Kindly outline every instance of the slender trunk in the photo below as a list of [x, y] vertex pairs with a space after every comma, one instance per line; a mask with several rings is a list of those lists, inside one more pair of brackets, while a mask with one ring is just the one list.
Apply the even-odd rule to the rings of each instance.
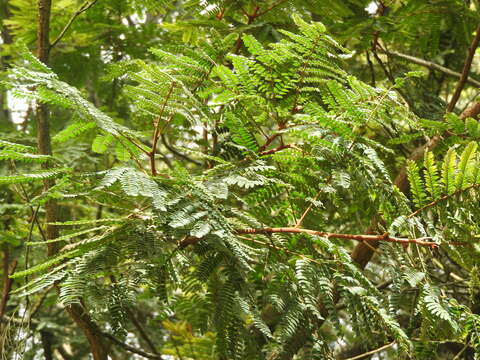
[[[8, 108], [7, 97], [7, 91], [3, 88], [0, 92], [0, 126], [5, 127], [12, 125], [10, 112]], [[0, 1], [0, 14], [2, 14], [0, 17], [0, 21], [10, 18], [10, 13], [8, 7], [8, 0], [3, 0], [5, 1]], [[1, 37], [3, 44], [7, 44], [7, 45], [12, 43], [12, 38], [11, 34], [9, 30], [5, 25], [1, 29]], [[0, 72], [1, 72], [8, 68], [10, 56], [1, 55], [0, 58]]]
[[40, 332], [42, 345], [44, 352], [44, 359], [47, 360], [53, 360], [52, 341], [52, 334], [49, 332], [45, 330], [41, 330]]
[[3, 267], [3, 283], [2, 296], [0, 302], [0, 319], [6, 314], [6, 309], [10, 295], [11, 290], [13, 282], [13, 280], [8, 276], [14, 272], [18, 261], [14, 260], [10, 265], [10, 253], [8, 248], [6, 244], [3, 254], [4, 254]]
[[[75, 304], [65, 308], [78, 327], [83, 331], [89, 342], [94, 360], [108, 360], [108, 352], [99, 329], [82, 306]], [[38, 0], [38, 6], [37, 56], [43, 63], [48, 64], [50, 48], [49, 34], [52, 0]], [[51, 148], [49, 110], [47, 104], [39, 104], [37, 108], [37, 135], [39, 154], [51, 155]], [[58, 228], [50, 223], [56, 222], [58, 217], [58, 206], [56, 200], [49, 200], [45, 205], [46, 223], [46, 235], [47, 239], [54, 239], [58, 237]], [[58, 249], [52, 242], [48, 247], [48, 255], [51, 256], [57, 253]], [[46, 192], [54, 185], [54, 181], [47, 179], [44, 183], [44, 188]]]

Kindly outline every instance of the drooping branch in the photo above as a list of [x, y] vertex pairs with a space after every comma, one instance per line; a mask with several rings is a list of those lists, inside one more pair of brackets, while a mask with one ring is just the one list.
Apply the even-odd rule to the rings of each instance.
[[169, 144], [164, 134], [162, 133], [160, 134], [163, 145], [172, 153], [176, 156], [192, 163], [199, 166], [202, 164], [199, 161], [195, 160], [184, 154], [175, 149], [171, 144]]
[[160, 355], [157, 350], [155, 345], [145, 330], [140, 322], [135, 315], [131, 310], [127, 308], [127, 312], [128, 316], [138, 331], [140, 336], [146, 343], [152, 352], [152, 353], [156, 355]]
[[409, 215], [408, 214], [408, 218], [414, 217], [415, 216], [427, 209], [435, 206], [442, 202], [458, 195], [459, 194], [475, 188], [480, 187], [480, 184], [474, 184], [472, 185], [467, 187], [463, 189], [460, 189], [450, 194], [445, 195], [429, 203], [418, 209]]
[[160, 355], [158, 355], [144, 351], [140, 349], [136, 348], [121, 341], [112, 335], [108, 333], [102, 331], [102, 335], [110, 340], [115, 344], [120, 347], [132, 353], [151, 359], [156, 359], [160, 360], [165, 359]]
[[476, 34], [470, 45], [467, 57], [466, 57], [460, 80], [450, 101], [447, 108], [447, 112], [451, 112], [453, 111], [463, 89], [468, 78], [469, 73], [471, 68], [472, 61], [480, 41], [480, 24], [476, 30]]
[[[415, 64], [420, 65], [432, 70], [436, 70], [450, 76], [455, 77], [460, 79], [462, 76], [462, 74], [440, 65], [430, 61], [425, 60], [420, 58], [405, 54], [394, 51], [390, 51], [382, 49], [379, 49], [379, 52], [383, 52], [388, 55], [400, 58], [408, 61]], [[466, 79], [466, 82], [477, 87], [480, 87], [480, 82], [468, 76]]]

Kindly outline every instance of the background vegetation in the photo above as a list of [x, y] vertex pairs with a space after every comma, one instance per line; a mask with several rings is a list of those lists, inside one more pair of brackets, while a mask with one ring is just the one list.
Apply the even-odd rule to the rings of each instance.
[[475, 54], [480, 38], [480, 8], [477, 0], [217, 0], [1, 0], [0, 5], [1, 40], [0, 101], [0, 232], [2, 295], [0, 303], [0, 352], [3, 359], [318, 359], [480, 359], [480, 210], [479, 205], [480, 171], [478, 113], [479, 62]]

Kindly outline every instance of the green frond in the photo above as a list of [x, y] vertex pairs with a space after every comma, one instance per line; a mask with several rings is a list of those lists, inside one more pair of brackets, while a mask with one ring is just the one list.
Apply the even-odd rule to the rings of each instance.
[[452, 194], [455, 190], [455, 180], [456, 172], [455, 174], [456, 167], [457, 155], [456, 151], [452, 148], [450, 148], [447, 153], [444, 160], [442, 167], [442, 181], [444, 185], [444, 190], [446, 194]]
[[92, 151], [101, 154], [105, 153], [107, 150], [109, 145], [113, 142], [114, 142], [114, 136], [110, 134], [101, 134], [97, 135], [92, 143]]
[[88, 131], [97, 127], [96, 123], [92, 122], [83, 122], [75, 122], [68, 126], [64, 129], [55, 135], [52, 139], [52, 141], [58, 143], [62, 143], [75, 138]]
[[6, 176], [0, 176], [0, 184], [9, 184], [26, 183], [48, 179], [59, 177], [67, 173], [71, 172], [71, 169], [67, 168], [61, 168], [55, 169], [43, 170], [26, 174]]
[[424, 168], [423, 173], [424, 171], [425, 185], [426, 189], [429, 193], [430, 197], [429, 197], [431, 201], [438, 199], [441, 195], [441, 187], [439, 174], [438, 169], [435, 162], [434, 157], [432, 152], [426, 152], [424, 159]]
[[14, 150], [6, 149], [0, 149], [0, 160], [10, 160], [27, 163], [45, 163], [53, 159], [53, 156], [33, 154], [24, 152], [19, 152]]
[[455, 180], [455, 187], [458, 191], [472, 184], [473, 176], [475, 169], [477, 169], [479, 165], [476, 161], [476, 152], [478, 145], [477, 143], [472, 141], [466, 146], [459, 159], [457, 172]]
[[20, 152], [28, 152], [32, 153], [36, 151], [34, 147], [16, 143], [14, 143], [0, 139], [0, 148], [3, 150], [10, 150]]

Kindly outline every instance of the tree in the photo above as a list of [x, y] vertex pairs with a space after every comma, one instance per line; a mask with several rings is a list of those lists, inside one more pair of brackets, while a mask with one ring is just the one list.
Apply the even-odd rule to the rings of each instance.
[[[480, 103], [476, 101], [478, 59], [474, 57], [480, 38], [477, 1], [316, 1], [302, 0], [182, 1], [10, 0], [2, 3], [1, 168], [2, 300], [0, 304], [2, 356], [10, 358], [114, 359], [360, 359], [380, 355], [387, 359], [478, 359], [480, 352], [480, 324], [478, 260], [480, 164], [478, 150]], [[22, 103], [29, 109], [19, 115], [16, 110]]]

